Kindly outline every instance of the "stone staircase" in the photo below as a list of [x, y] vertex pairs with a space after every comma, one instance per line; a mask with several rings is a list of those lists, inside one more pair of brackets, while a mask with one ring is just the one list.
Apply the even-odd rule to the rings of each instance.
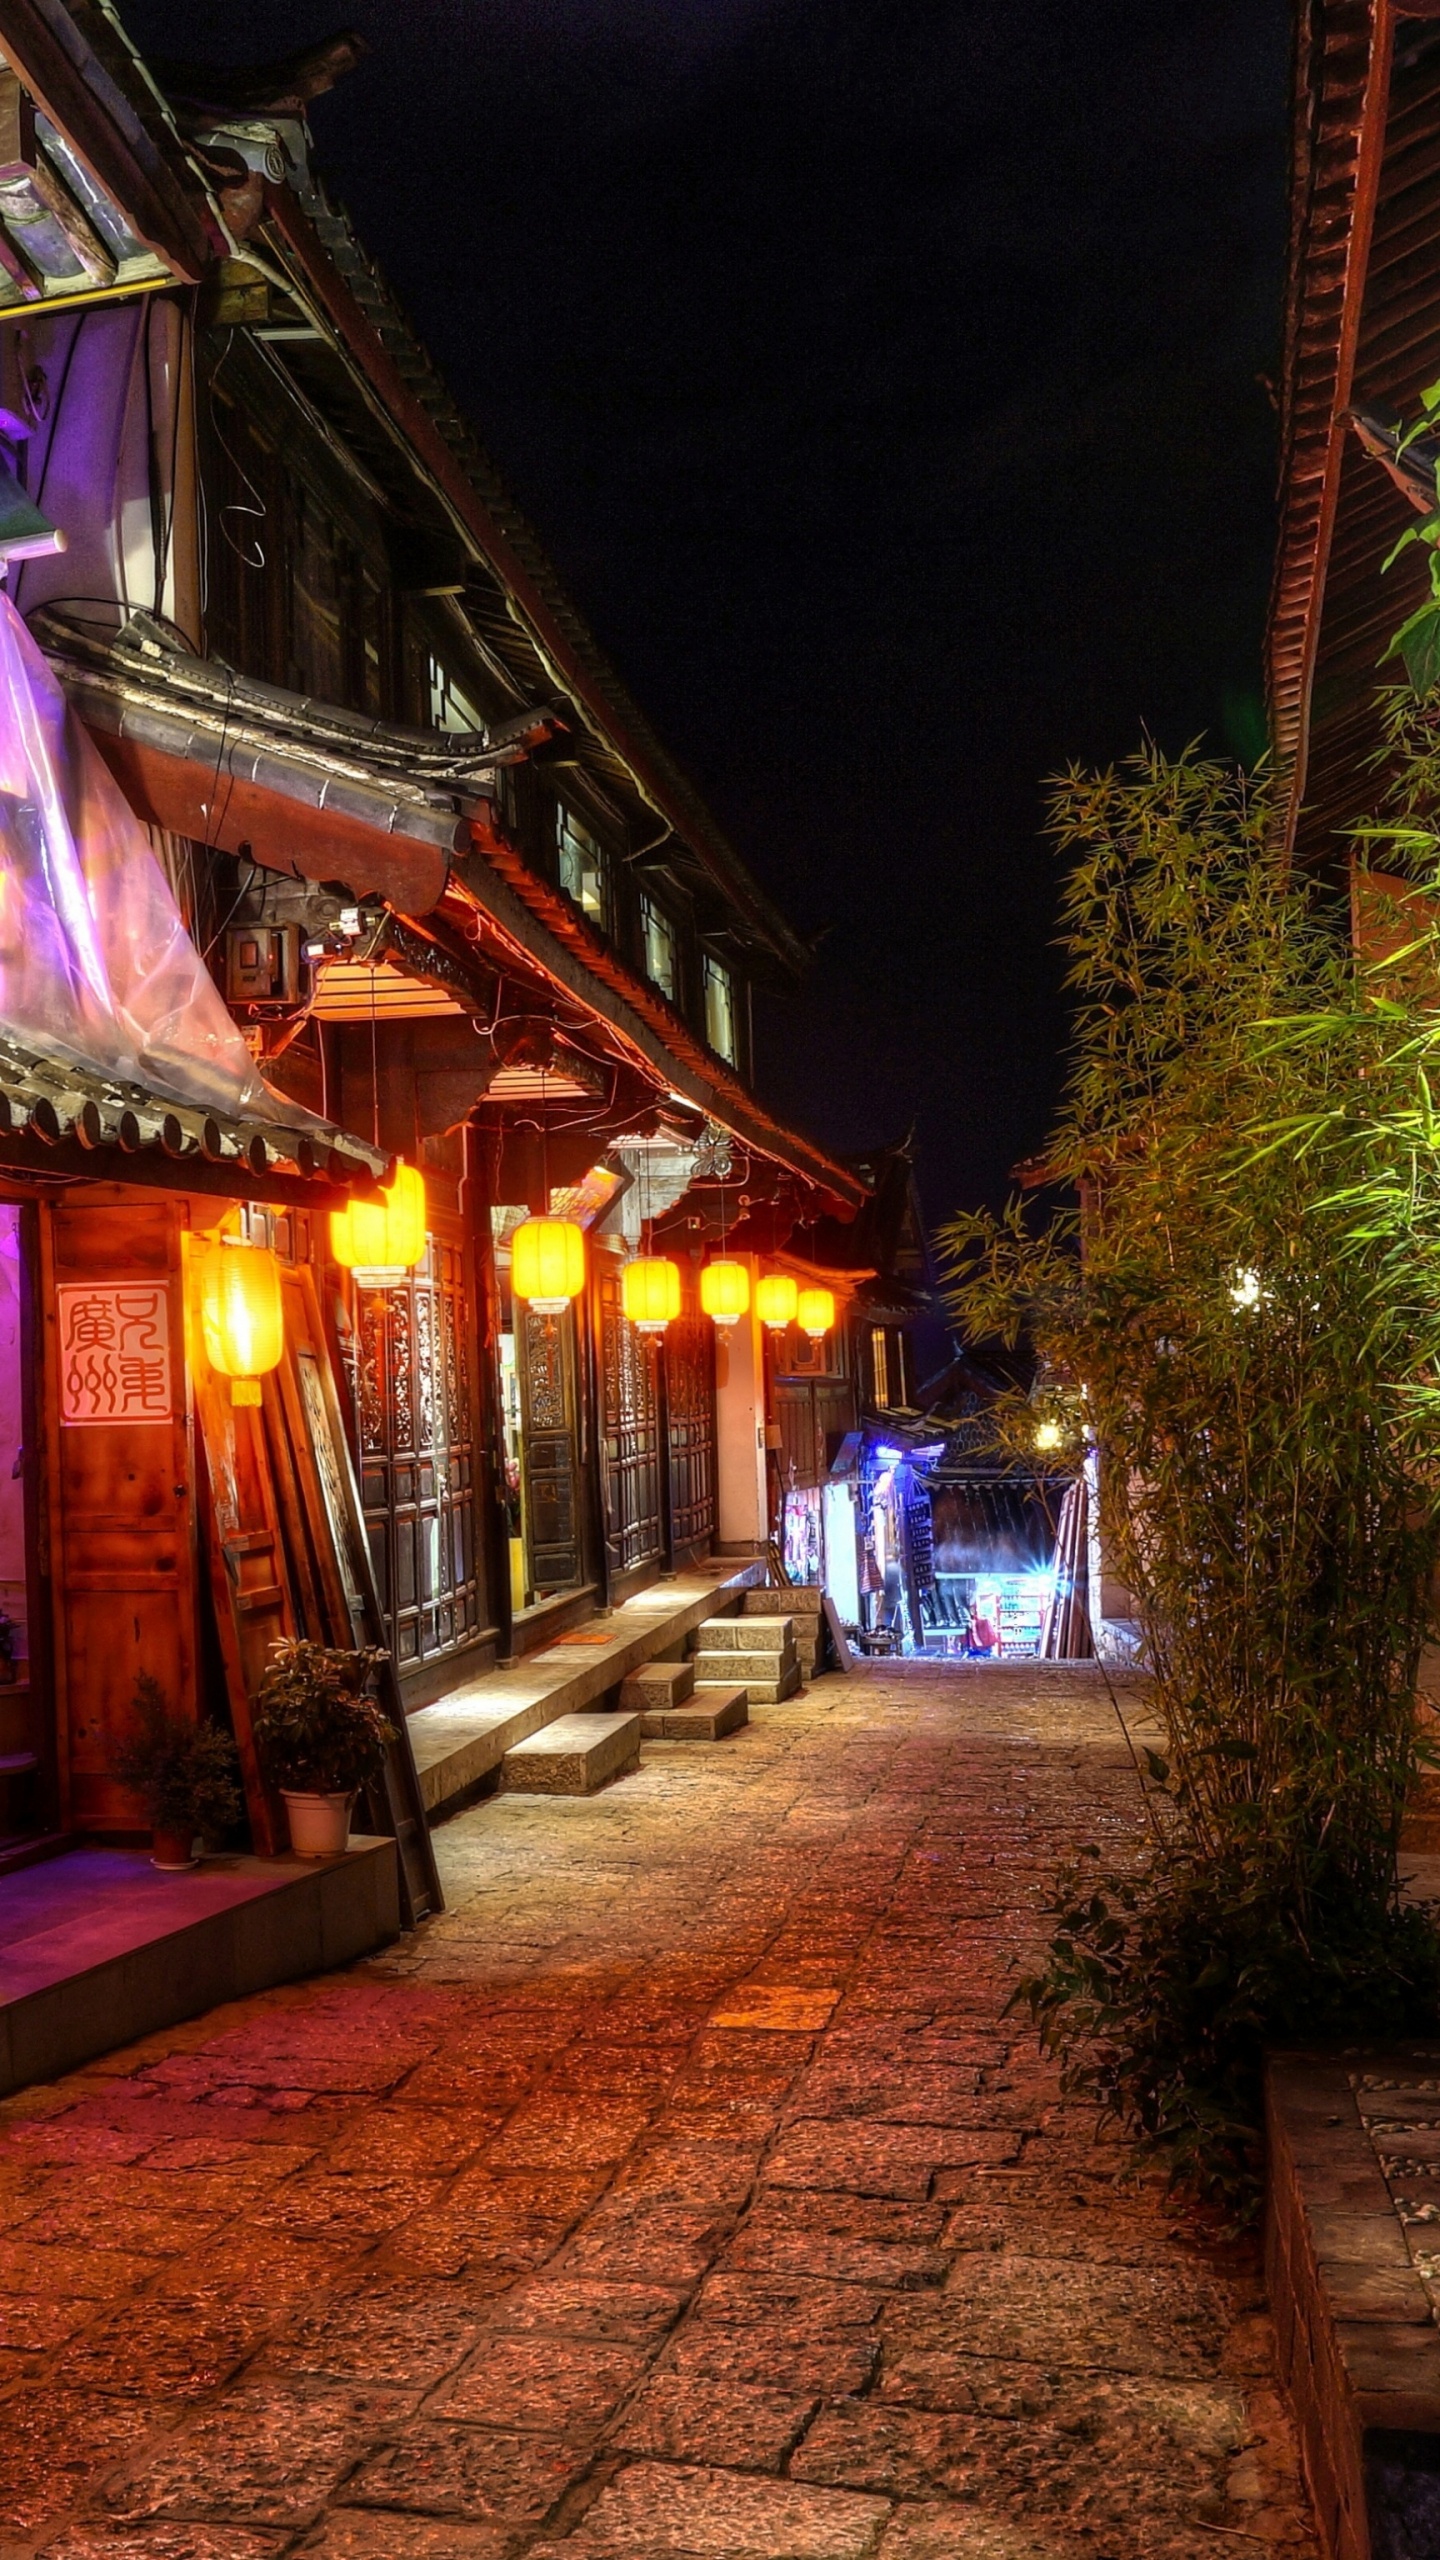
[[697, 1631], [693, 1668], [696, 1693], [743, 1682], [750, 1703], [779, 1703], [794, 1693], [801, 1683], [801, 1665], [795, 1642], [793, 1618], [774, 1613], [774, 1595], [764, 1595], [772, 1601], [771, 1612], [710, 1618]]
[[[737, 1604], [741, 1588], [763, 1568], [758, 1563], [715, 1560], [641, 1594], [615, 1611], [605, 1628], [610, 1640], [573, 1648], [561, 1641], [539, 1648], [516, 1663], [457, 1682], [455, 1689], [407, 1718], [427, 1812], [432, 1820], [457, 1811], [498, 1786], [520, 1789], [526, 1784], [525, 1762], [504, 1769], [513, 1751], [564, 1718], [582, 1715], [588, 1736], [583, 1756], [563, 1754], [582, 1793], [599, 1783], [591, 1755], [598, 1741], [591, 1712], [611, 1713], [625, 1679], [658, 1657], [678, 1655], [703, 1618]], [[546, 1775], [544, 1792], [558, 1792], [555, 1776]]]
[[748, 1723], [748, 1689], [742, 1685], [720, 1684], [708, 1687], [702, 1697], [696, 1693], [695, 1665], [691, 1661], [656, 1662], [644, 1666], [627, 1680], [621, 1690], [621, 1707], [639, 1713], [644, 1737], [674, 1740], [718, 1740]]
[[820, 1670], [823, 1632], [822, 1593], [810, 1588], [752, 1589], [734, 1590], [727, 1612], [707, 1618], [694, 1630], [692, 1659], [652, 1659], [630, 1667], [619, 1689], [618, 1709], [597, 1705], [559, 1716], [511, 1741], [500, 1763], [500, 1784], [506, 1792], [589, 1795], [637, 1766], [641, 1738], [717, 1742], [748, 1724], [750, 1703], [781, 1703]]
[[769, 1619], [783, 1611], [792, 1621], [796, 1651], [803, 1681], [810, 1682], [820, 1673], [823, 1638], [823, 1592], [816, 1586], [794, 1586], [781, 1591], [759, 1588], [746, 1590], [741, 1597], [741, 1612], [746, 1619]]

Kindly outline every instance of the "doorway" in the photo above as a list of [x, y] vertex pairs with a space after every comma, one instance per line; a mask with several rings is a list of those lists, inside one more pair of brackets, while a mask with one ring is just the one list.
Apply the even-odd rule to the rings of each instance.
[[579, 1589], [583, 1581], [582, 1509], [579, 1453], [578, 1351], [574, 1311], [539, 1313], [513, 1294], [509, 1237], [526, 1212], [522, 1209], [493, 1209], [492, 1215], [499, 1314], [499, 1378], [512, 1608], [516, 1617]]

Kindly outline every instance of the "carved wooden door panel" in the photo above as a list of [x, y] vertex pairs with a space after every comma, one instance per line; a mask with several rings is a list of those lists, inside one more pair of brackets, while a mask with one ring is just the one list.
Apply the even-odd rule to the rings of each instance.
[[716, 1527], [715, 1350], [713, 1322], [695, 1304], [694, 1285], [687, 1275], [687, 1297], [683, 1314], [669, 1326], [665, 1340], [667, 1453], [670, 1476], [670, 1535], [674, 1555], [708, 1553]]
[[577, 1586], [583, 1578], [582, 1518], [577, 1427], [577, 1359], [573, 1312], [545, 1316], [517, 1304], [515, 1342], [521, 1409], [522, 1504], [531, 1583], [536, 1599]]
[[607, 1493], [607, 1543], [612, 1574], [620, 1574], [665, 1556], [659, 1401], [657, 1374], [658, 1348], [623, 1316], [619, 1266], [607, 1255], [597, 1271], [596, 1285], [600, 1317], [601, 1390]]
[[462, 1648], [484, 1623], [475, 1516], [476, 1481], [472, 1336], [473, 1308], [460, 1223], [436, 1213], [425, 1259], [403, 1284], [391, 1289], [357, 1291], [359, 1426], [362, 1495], [373, 1564], [399, 1674]]
[[180, 1208], [170, 1196], [115, 1193], [47, 1208], [41, 1220], [46, 1433], [50, 1454], [50, 1562], [55, 1602], [57, 1716], [62, 1821], [83, 1829], [133, 1830], [139, 1818], [135, 1802], [109, 1773], [116, 1743], [128, 1726], [137, 1676], [149, 1671], [184, 1713], [199, 1710], [192, 1448], [186, 1390]]

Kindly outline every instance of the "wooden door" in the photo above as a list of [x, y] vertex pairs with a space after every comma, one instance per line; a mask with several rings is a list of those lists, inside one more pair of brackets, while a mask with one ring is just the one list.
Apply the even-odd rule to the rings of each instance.
[[596, 1256], [607, 1517], [606, 1530], [611, 1575], [616, 1577], [653, 1562], [664, 1562], [666, 1549], [661, 1466], [660, 1406], [657, 1382], [658, 1342], [641, 1334], [622, 1314], [620, 1266], [612, 1255]]
[[43, 1378], [50, 1500], [48, 1545], [54, 1604], [56, 1708], [62, 1826], [101, 1831], [135, 1830], [143, 1819], [134, 1800], [110, 1773], [116, 1744], [128, 1726], [137, 1677], [148, 1671], [186, 1715], [199, 1716], [198, 1645], [193, 1446], [186, 1390], [181, 1204], [172, 1195], [96, 1187], [83, 1198], [45, 1206], [41, 1217]]
[[693, 1276], [687, 1274], [687, 1299], [682, 1315], [667, 1328], [664, 1351], [665, 1411], [672, 1560], [709, 1554], [716, 1527], [715, 1327], [696, 1302]]
[[474, 1377], [473, 1364], [474, 1300], [462, 1223], [432, 1208], [426, 1257], [405, 1282], [384, 1290], [357, 1290], [358, 1431], [363, 1501], [373, 1567], [389, 1630], [387, 1637], [401, 1677], [469, 1645], [485, 1625], [484, 1595], [477, 1557]]
[[520, 1391], [522, 1500], [530, 1583], [535, 1599], [576, 1587], [583, 1580], [583, 1530], [577, 1424], [577, 1367], [574, 1313], [542, 1315], [519, 1303], [515, 1311], [516, 1368]]

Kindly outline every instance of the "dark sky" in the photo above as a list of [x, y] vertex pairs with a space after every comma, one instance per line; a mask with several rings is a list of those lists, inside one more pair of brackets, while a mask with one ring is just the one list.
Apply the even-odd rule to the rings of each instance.
[[[1009, 1166], [1044, 1140], [1065, 1037], [1052, 935], [1055, 864], [1040, 836], [1042, 778], [1066, 759], [1107, 760], [1149, 728], [1171, 746], [1197, 733], [1251, 756], [1259, 745], [1260, 641], [1273, 529], [1274, 415], [1261, 381], [1278, 366], [1288, 9], [1274, 0], [576, 0], [363, 0], [348, 13], [375, 50], [313, 115], [322, 161], [604, 643], [767, 887], [822, 945], [810, 988], [768, 1022], [762, 1075], [771, 1098], [840, 1150], [918, 1128], [931, 1212], [1003, 1194]], [[212, 60], [262, 59], [348, 21], [330, 0], [130, 0], [124, 15], [142, 44]]]

